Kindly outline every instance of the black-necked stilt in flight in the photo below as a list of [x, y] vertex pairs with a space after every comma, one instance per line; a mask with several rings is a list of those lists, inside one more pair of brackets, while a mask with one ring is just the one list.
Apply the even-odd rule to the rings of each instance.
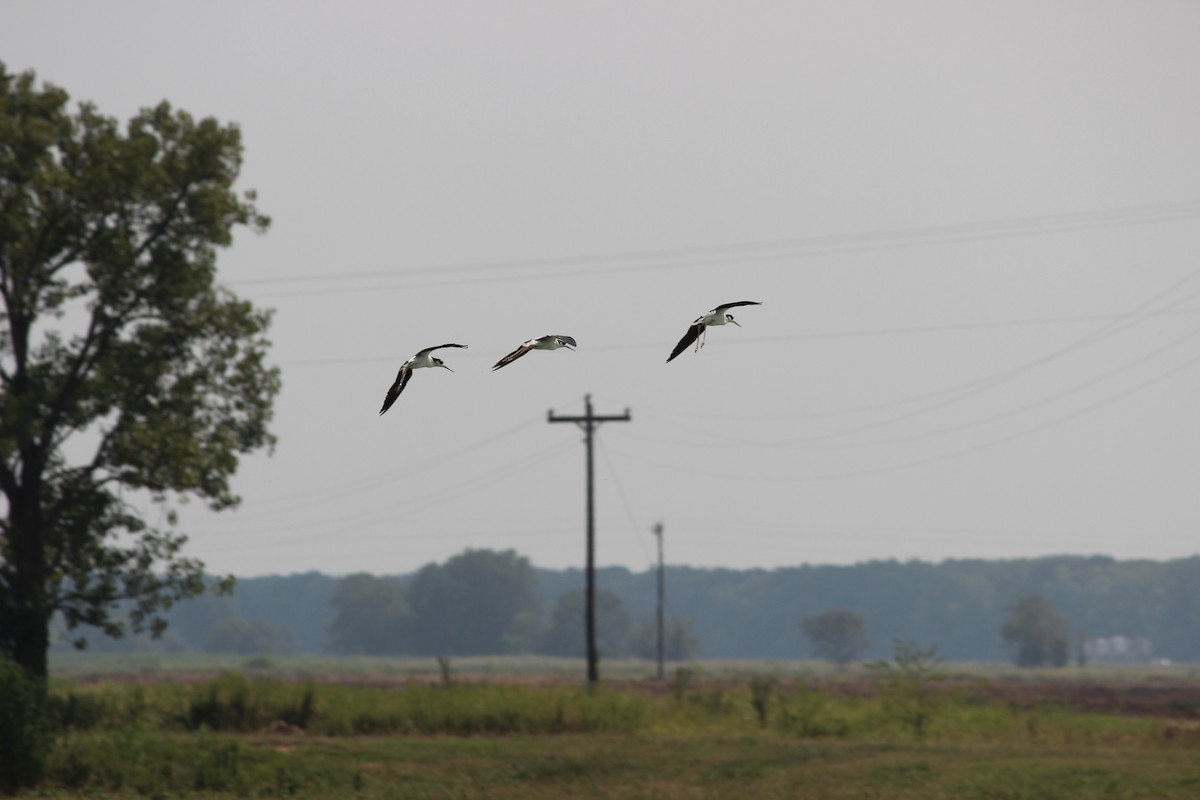
[[466, 348], [468, 345], [448, 343], [421, 350], [405, 362], [400, 368], [393, 384], [388, 391], [379, 414], [381, 415], [388, 410], [405, 387], [411, 377], [413, 370], [417, 368], [440, 367], [450, 369], [441, 359], [431, 356], [432, 352], [438, 349], [450, 347], [459, 348]]
[[492, 367], [493, 371], [509, 364], [534, 349], [543, 350], [555, 350], [561, 348], [573, 349], [578, 345], [573, 337], [562, 335], [548, 335], [526, 341], [518, 348], [502, 358]]
[[728, 312], [730, 308], [742, 306], [763, 304], [756, 301], [741, 301], [722, 304], [700, 316], [692, 323], [687, 332], [677, 344], [667, 360], [668, 363], [682, 353], [690, 345], [695, 341], [697, 352], [703, 345], [702, 335], [706, 335], [707, 326], [722, 325], [730, 323], [740, 326]]

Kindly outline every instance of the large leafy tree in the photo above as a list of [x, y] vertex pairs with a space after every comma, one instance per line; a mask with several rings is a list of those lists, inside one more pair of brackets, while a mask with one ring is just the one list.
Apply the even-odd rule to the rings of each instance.
[[501, 551], [468, 549], [440, 564], [428, 564], [417, 572], [409, 586], [408, 595], [411, 612], [412, 652], [431, 655], [460, 656], [524, 652], [529, 648], [540, 618], [541, 606], [536, 590], [536, 574], [528, 560], [511, 550]]
[[[586, 599], [584, 589], [574, 589], [559, 595], [551, 612], [549, 623], [542, 637], [541, 651], [549, 654], [582, 658], [586, 656], [586, 637], [585, 633]], [[597, 589], [595, 594], [596, 604], [597, 649], [603, 657], [614, 658], [626, 655], [630, 648], [631, 618], [624, 604], [616, 594], [606, 589]]]
[[166, 102], [140, 112], [123, 127], [85, 103], [70, 111], [66, 92], [51, 86], [37, 87], [33, 73], [11, 74], [0, 64], [0, 486], [5, 508], [0, 523], [0, 651], [36, 675], [45, 675], [49, 622], [58, 612], [70, 630], [93, 625], [110, 635], [164, 628], [163, 609], [208, 587], [200, 562], [181, 554], [186, 538], [176, 527], [174, 507], [191, 495], [220, 510], [237, 504], [229, 483], [241, 455], [274, 443], [267, 427], [279, 385], [278, 371], [264, 362], [269, 316], [216, 284], [216, 255], [240, 225], [262, 232], [269, 221], [255, 209], [253, 194], [233, 192], [243, 153], [238, 128], [173, 110]]
[[334, 653], [392, 654], [406, 652], [409, 648], [410, 614], [407, 589], [398, 578], [376, 576], [365, 573], [357, 573], [340, 579], [331, 604], [336, 614], [328, 626], [327, 650]]

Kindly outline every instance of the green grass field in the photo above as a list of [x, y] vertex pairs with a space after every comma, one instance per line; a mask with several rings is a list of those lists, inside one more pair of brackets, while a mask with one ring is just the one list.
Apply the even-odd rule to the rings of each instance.
[[148, 741], [129, 734], [74, 742], [70, 751], [89, 750], [91, 767], [60, 753], [43, 796], [129, 796], [172, 797], [190, 793], [213, 797], [514, 798], [1040, 798], [1194, 798], [1200, 795], [1200, 770], [1194, 746], [1170, 746], [1124, 737], [1087, 744], [915, 743], [843, 740], [815, 741], [759, 732], [733, 736], [711, 733], [681, 734], [641, 732], [635, 734], [531, 735], [476, 737], [301, 737], [172, 735]]
[[1179, 798], [1200, 798], [1200, 684], [1190, 674], [1124, 673], [1007, 677], [955, 670], [955, 679], [883, 685], [856, 671], [840, 675], [813, 665], [749, 669], [727, 664], [675, 670], [662, 685], [633, 670], [609, 669], [607, 683], [594, 691], [581, 685], [573, 664], [420, 662], [315, 664], [247, 664], [233, 663], [110, 668], [57, 669], [52, 691], [60, 732], [45, 779], [33, 795], [42, 797], [607, 798]]

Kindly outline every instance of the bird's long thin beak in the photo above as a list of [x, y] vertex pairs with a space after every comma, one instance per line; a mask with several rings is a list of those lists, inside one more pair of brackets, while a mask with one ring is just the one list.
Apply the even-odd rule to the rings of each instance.
[[741, 328], [740, 323], [737, 323], [736, 320], [732, 319], [727, 320]]
[[441, 366], [446, 369], [452, 372], [454, 372], [454, 370], [443, 364], [439, 366]]

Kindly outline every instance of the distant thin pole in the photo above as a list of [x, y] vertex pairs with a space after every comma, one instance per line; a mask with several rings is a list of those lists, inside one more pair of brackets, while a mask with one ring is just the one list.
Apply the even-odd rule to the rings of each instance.
[[664, 525], [660, 522], [655, 525], [653, 532], [657, 538], [658, 552], [656, 625], [657, 631], [657, 679], [660, 681], [664, 680], [664, 598], [665, 594], [664, 563], [663, 553], [664, 549], [663, 537]]
[[589, 684], [597, 684], [599, 679], [598, 666], [598, 653], [596, 645], [595, 584], [594, 476], [593, 439], [595, 429], [601, 422], [616, 421], [632, 421], [628, 408], [621, 416], [594, 416], [589, 393], [584, 399], [585, 415], [572, 417], [556, 416], [552, 410], [548, 412], [548, 422], [574, 422], [585, 432], [586, 458], [586, 604], [585, 618], [587, 665], [587, 677]]

